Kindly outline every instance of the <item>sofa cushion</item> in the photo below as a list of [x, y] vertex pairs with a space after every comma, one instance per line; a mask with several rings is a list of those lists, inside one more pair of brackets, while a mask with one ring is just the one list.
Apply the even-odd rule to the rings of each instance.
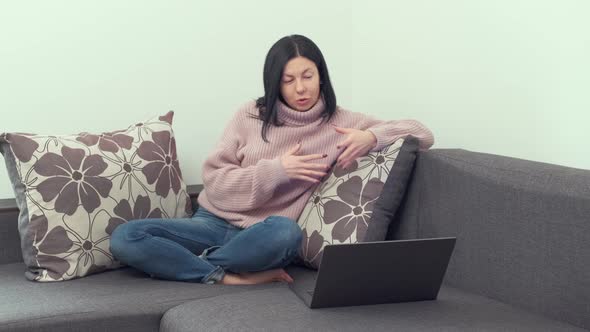
[[400, 204], [415, 161], [418, 148], [418, 139], [409, 135], [406, 139], [400, 139], [380, 150], [359, 158], [346, 170], [336, 166], [314, 191], [299, 218], [298, 223], [302, 229], [303, 237], [301, 248], [296, 263], [316, 269], [320, 266], [324, 246], [330, 244], [381, 241], [385, 239], [389, 225]]
[[280, 283], [232, 286], [228, 285], [211, 285], [153, 279], [143, 272], [127, 267], [64, 282], [48, 283], [31, 282], [21, 276], [26, 266], [22, 263], [0, 265], [0, 331], [158, 331], [160, 319], [167, 309], [191, 300], [200, 299], [207, 301], [213, 297], [223, 294], [235, 294], [268, 288], [281, 287]]
[[[204, 300], [190, 301], [166, 311], [161, 321], [160, 332], [259, 330], [272, 331], [460, 331], [586, 331], [574, 326], [533, 314], [497, 301], [449, 287], [443, 286], [436, 301], [427, 301], [314, 309], [310, 309], [283, 283], [277, 287], [236, 294], [222, 295]], [[308, 269], [310, 275], [317, 272]]]
[[152, 118], [145, 122], [132, 125], [126, 129], [99, 134], [83, 133], [68, 135], [40, 135], [20, 133], [5, 133], [0, 135], [0, 151], [4, 156], [20, 212], [18, 225], [21, 241], [23, 260], [27, 265], [26, 277], [35, 281], [48, 281], [67, 280], [114, 268], [120, 267], [120, 263], [114, 259], [109, 249], [110, 235], [115, 227], [129, 220], [145, 218], [184, 218], [191, 214], [191, 203], [181, 174], [172, 127], [173, 111], [163, 116]]

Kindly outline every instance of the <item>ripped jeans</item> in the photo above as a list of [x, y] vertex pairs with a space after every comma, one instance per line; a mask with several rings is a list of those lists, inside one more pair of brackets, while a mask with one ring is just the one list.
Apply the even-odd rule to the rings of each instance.
[[225, 271], [236, 273], [262, 271], [286, 266], [296, 258], [301, 243], [302, 235], [299, 225], [292, 219], [281, 216], [271, 216], [260, 222], [244, 229], [233, 225], [200, 206], [191, 218], [177, 219], [144, 219], [132, 220], [118, 226], [112, 233], [110, 245], [110, 249], [116, 259], [125, 264], [142, 271], [154, 278], [212, 284], [224, 279]]

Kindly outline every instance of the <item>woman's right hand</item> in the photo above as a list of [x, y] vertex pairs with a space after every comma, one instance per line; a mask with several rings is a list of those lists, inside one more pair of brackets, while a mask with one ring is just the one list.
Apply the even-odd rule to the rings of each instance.
[[282, 165], [290, 179], [298, 179], [314, 183], [319, 183], [321, 178], [327, 175], [327, 170], [329, 169], [329, 165], [325, 164], [310, 163], [311, 160], [324, 158], [328, 156], [325, 154], [296, 155], [301, 146], [301, 142], [300, 142], [280, 158]]

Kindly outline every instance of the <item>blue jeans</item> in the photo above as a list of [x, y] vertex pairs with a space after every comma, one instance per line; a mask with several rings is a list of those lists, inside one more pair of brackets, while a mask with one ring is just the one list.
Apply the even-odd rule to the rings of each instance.
[[227, 271], [236, 273], [262, 271], [286, 266], [296, 258], [302, 239], [301, 229], [294, 220], [281, 216], [271, 216], [260, 222], [244, 229], [235, 226], [201, 207], [190, 218], [178, 219], [144, 219], [132, 220], [118, 226], [112, 233], [110, 245], [110, 249], [116, 259], [125, 264], [147, 273], [154, 278], [212, 284], [221, 280]]

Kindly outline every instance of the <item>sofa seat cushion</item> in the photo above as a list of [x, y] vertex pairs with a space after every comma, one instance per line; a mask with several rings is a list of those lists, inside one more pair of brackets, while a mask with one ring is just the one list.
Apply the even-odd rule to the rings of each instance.
[[281, 283], [231, 286], [169, 281], [153, 279], [143, 272], [127, 267], [64, 282], [40, 283], [27, 280], [23, 275], [26, 266], [22, 262], [0, 265], [0, 331], [158, 331], [161, 317], [168, 309], [191, 300], [210, 298], [224, 294], [236, 294], [235, 298], [239, 297], [239, 293], [276, 287], [280, 287]]
[[286, 284], [281, 284], [277, 287], [238, 294], [227, 294], [204, 300], [191, 301], [168, 310], [162, 318], [160, 332], [225, 331], [263, 330], [268, 331], [448, 331], [568, 331], [586, 331], [574, 326], [537, 315], [491, 299], [446, 286], [441, 287], [438, 300], [402, 303], [314, 309], [309, 309]]

